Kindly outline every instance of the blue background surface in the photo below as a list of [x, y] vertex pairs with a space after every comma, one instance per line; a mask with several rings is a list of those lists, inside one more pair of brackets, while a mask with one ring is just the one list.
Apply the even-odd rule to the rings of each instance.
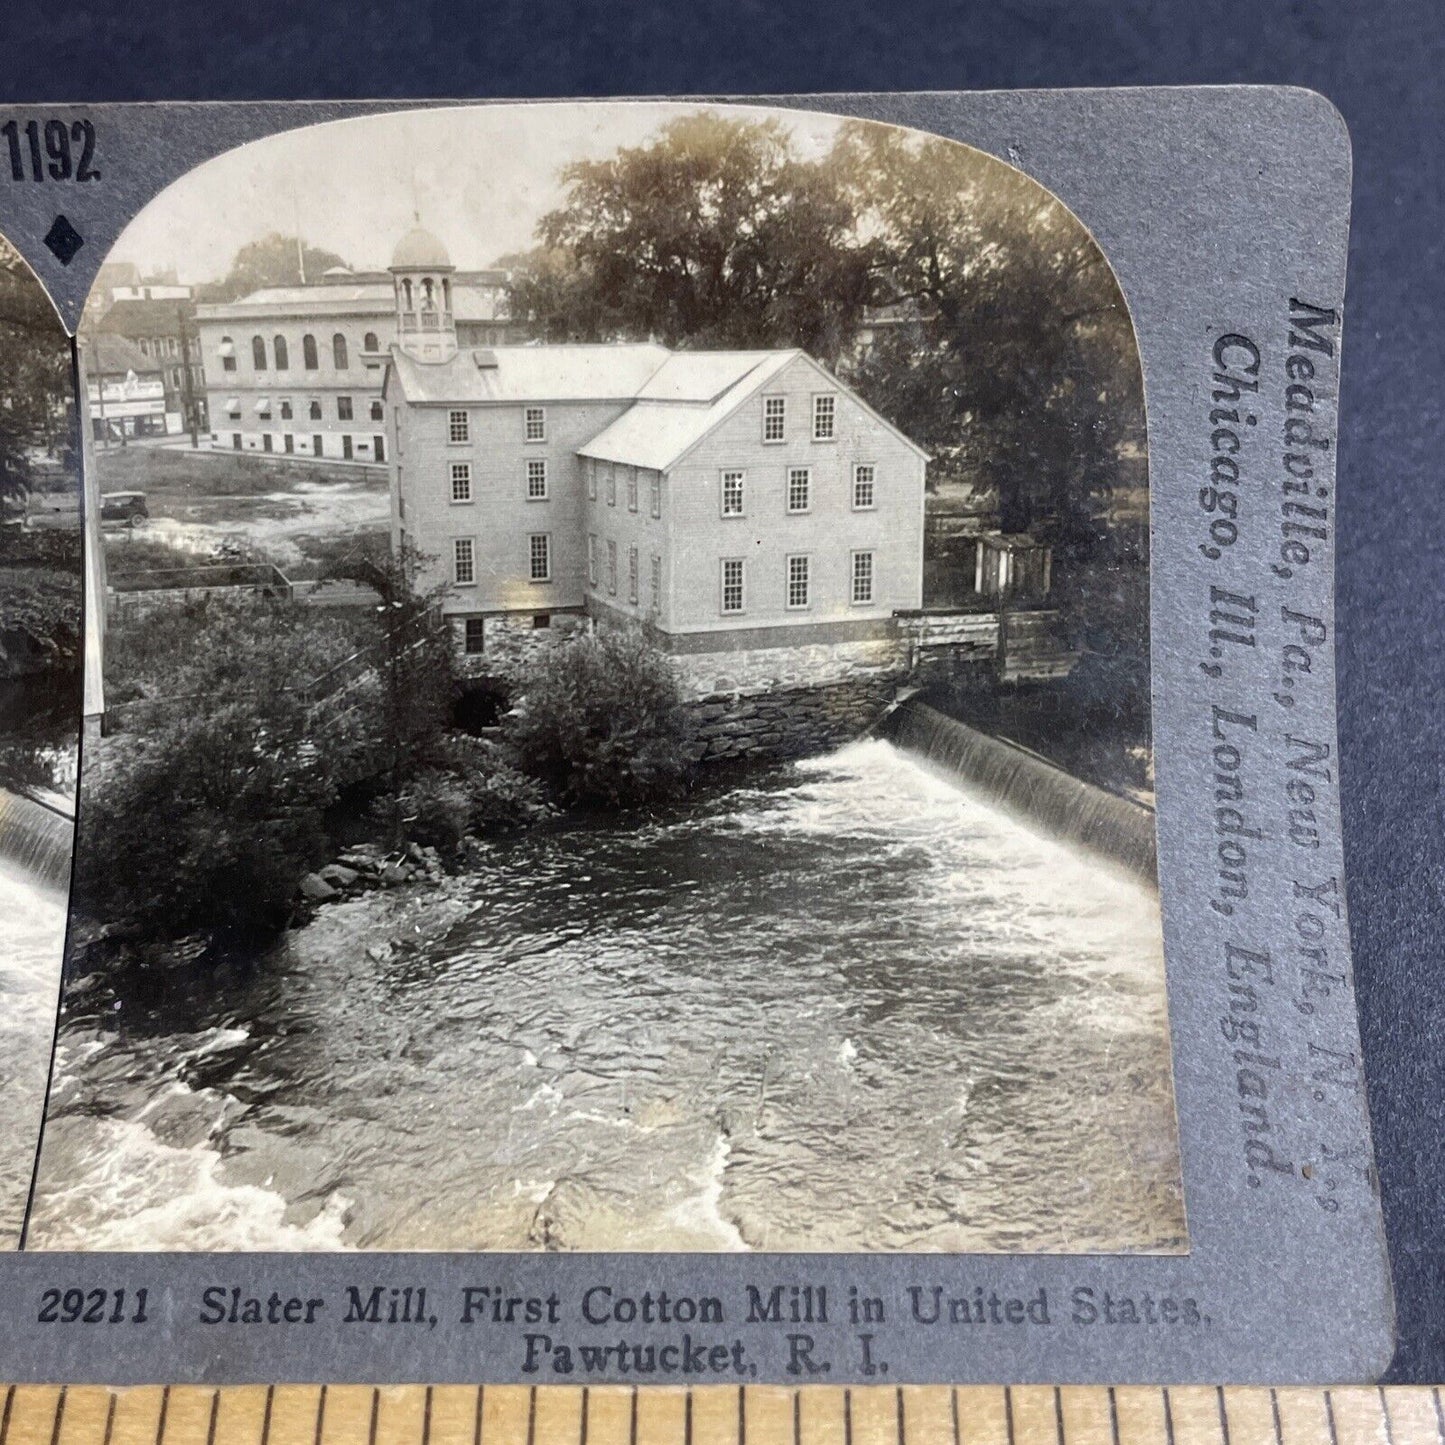
[[1352, 931], [1375, 1134], [1396, 1282], [1400, 1340], [1394, 1379], [1445, 1381], [1445, 1004], [1440, 993], [1445, 942], [1445, 718], [1441, 707], [1445, 666], [1445, 320], [1442, 299], [1442, 166], [1445, 162], [1445, 5], [1437, 3], [1250, 3], [1141, 4], [1134, 0], [1000, 0], [992, 5], [847, 0], [821, 5], [786, 0], [673, 0], [669, 3], [478, 3], [462, 0], [175, 4], [106, 0], [0, 0], [0, 93], [8, 101], [621, 95], [1286, 82], [1322, 90], [1346, 116], [1355, 150], [1354, 223], [1346, 313], [1337, 526], [1341, 762]]

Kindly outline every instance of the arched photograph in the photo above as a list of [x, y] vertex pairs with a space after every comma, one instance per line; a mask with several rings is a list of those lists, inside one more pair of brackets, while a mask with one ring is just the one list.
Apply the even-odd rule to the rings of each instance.
[[71, 341], [40, 281], [8, 242], [0, 236], [0, 916], [4, 942], [0, 952], [0, 1249], [13, 1249], [21, 1239], [50, 1064], [66, 926], [66, 898], [74, 833], [82, 670], [82, 537]]
[[1069, 208], [1021, 170], [969, 146], [897, 127], [778, 108], [647, 102], [456, 107], [348, 119], [261, 139], [199, 166], [136, 215], [96, 276], [78, 339], [104, 700], [84, 752], [64, 998], [26, 1243], [50, 1250], [430, 1250], [1174, 1253], [1186, 1251], [1156, 864], [1150, 710], [1148, 453], [1140, 356], [1127, 304], [1106, 256]]

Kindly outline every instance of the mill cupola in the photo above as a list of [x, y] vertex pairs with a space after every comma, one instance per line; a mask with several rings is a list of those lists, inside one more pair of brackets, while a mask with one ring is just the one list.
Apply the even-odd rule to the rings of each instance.
[[393, 279], [399, 345], [408, 355], [421, 362], [445, 362], [455, 355], [457, 347], [453, 300], [453, 274], [455, 269], [442, 242], [418, 223], [397, 243], [389, 269]]

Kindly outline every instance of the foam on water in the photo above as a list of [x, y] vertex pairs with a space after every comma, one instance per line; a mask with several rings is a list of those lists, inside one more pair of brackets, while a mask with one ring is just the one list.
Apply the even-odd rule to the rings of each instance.
[[[1183, 1242], [1157, 894], [1141, 880], [1021, 824], [986, 797], [930, 771], [885, 741], [868, 740], [636, 825], [565, 824], [492, 844], [444, 894], [398, 889], [321, 911], [246, 978], [163, 1013], [138, 1004], [69, 1018], [31, 1235], [38, 1248], [175, 1248], [1060, 1250], [1178, 1249]], [[404, 935], [407, 951], [373, 946]]]
[[164, 1142], [139, 1118], [95, 1121], [88, 1142], [98, 1162], [84, 1180], [49, 1195], [41, 1247], [48, 1249], [76, 1248], [125, 1251], [200, 1250], [335, 1250], [345, 1248], [344, 1229], [350, 1202], [338, 1192], [327, 1198], [320, 1212], [305, 1223], [292, 1223], [288, 1201], [278, 1192], [261, 1186], [226, 1184], [221, 1154], [207, 1142], [178, 1147]]
[[49, 887], [38, 885], [11, 866], [0, 862], [0, 916], [5, 919], [4, 941], [0, 946], [0, 1248], [17, 1241], [31, 1176], [53, 1038], [65, 928], [64, 900]]

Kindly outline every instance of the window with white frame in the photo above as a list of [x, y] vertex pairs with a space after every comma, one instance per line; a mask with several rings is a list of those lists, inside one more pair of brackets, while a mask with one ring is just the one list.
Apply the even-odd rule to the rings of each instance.
[[855, 604], [865, 604], [872, 603], [874, 599], [875, 571], [873, 550], [853, 552], [851, 562], [851, 601]]
[[724, 470], [721, 475], [721, 515], [725, 517], [740, 517], [744, 515], [744, 487], [745, 473], [740, 470]]
[[606, 466], [607, 471], [606, 498], [608, 506], [616, 506], [616, 471], [615, 464], [608, 462]]
[[526, 476], [527, 487], [526, 492], [528, 500], [542, 500], [548, 497], [547, 463], [545, 459], [534, 458], [527, 461]]
[[610, 539], [607, 543], [607, 589], [609, 593], [615, 595], [617, 588], [617, 543]]
[[787, 572], [787, 591], [786, 604], [789, 609], [794, 610], [808, 608], [810, 601], [810, 558], [806, 555], [789, 555], [786, 560]]
[[479, 654], [485, 651], [485, 620], [480, 617], [469, 617], [464, 620], [464, 649], [467, 654]]
[[636, 466], [629, 466], [627, 470], [627, 498], [628, 510], [635, 513], [638, 509], [638, 475]]
[[551, 581], [550, 560], [550, 534], [531, 534], [529, 538], [529, 572], [530, 580], [536, 582]]
[[451, 410], [448, 414], [448, 440], [450, 444], [460, 444], [469, 442], [469, 413], [465, 410]]
[[596, 534], [589, 534], [587, 540], [587, 560], [589, 585], [595, 588], [598, 584], [598, 539]]
[[832, 394], [820, 394], [813, 397], [813, 441], [830, 441], [835, 439], [836, 413], [836, 396]]
[[662, 510], [662, 482], [661, 473], [654, 470], [651, 474], [650, 489], [650, 509], [652, 518], [660, 518]]
[[584, 464], [586, 477], [587, 493], [588, 500], [595, 501], [597, 496], [597, 462], [591, 458], [586, 458]]
[[652, 612], [660, 612], [661, 608], [662, 574], [662, 559], [660, 555], [654, 553], [651, 557], [650, 578], [650, 599]]
[[637, 546], [630, 546], [628, 556], [629, 600], [634, 605], [639, 601], [639, 558]]
[[873, 510], [876, 505], [875, 478], [877, 469], [869, 463], [854, 466], [853, 475], [852, 506], [854, 510]]
[[529, 443], [546, 441], [546, 419], [545, 408], [538, 406], [532, 407], [525, 407], [524, 418], [524, 440]]
[[458, 585], [473, 585], [475, 581], [475, 552], [473, 538], [455, 538], [454, 542], [453, 559], [453, 580]]
[[723, 614], [736, 614], [744, 612], [744, 559], [722, 559], [720, 582], [720, 609]]
[[764, 398], [763, 423], [763, 434], [762, 439], [764, 443], [780, 443], [785, 441], [786, 427], [786, 398], [779, 396], [773, 396]]
[[787, 486], [787, 510], [791, 515], [809, 512], [811, 501], [811, 468], [789, 468]]
[[472, 501], [471, 463], [459, 462], [450, 464], [450, 496], [452, 503], [468, 503]]

